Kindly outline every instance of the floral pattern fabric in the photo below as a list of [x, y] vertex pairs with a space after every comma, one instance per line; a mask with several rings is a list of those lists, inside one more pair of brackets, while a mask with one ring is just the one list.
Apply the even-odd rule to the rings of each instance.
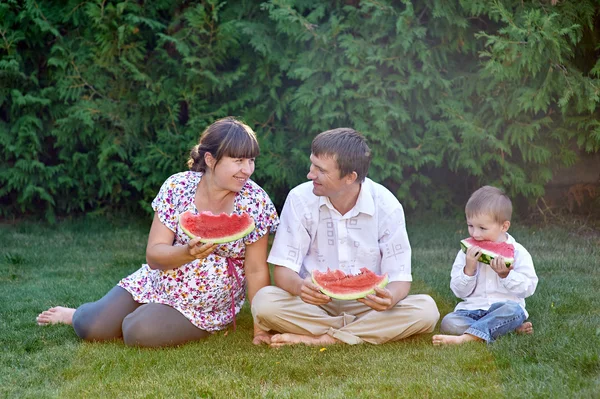
[[[249, 180], [235, 196], [233, 213], [240, 214], [245, 212], [254, 218], [256, 227], [249, 235], [236, 241], [219, 245], [213, 253], [203, 260], [195, 260], [172, 270], [153, 270], [146, 264], [129, 276], [121, 280], [118, 285], [128, 291], [137, 303], [161, 303], [175, 308], [199, 328], [208, 331], [217, 331], [225, 328], [230, 324], [243, 305], [245, 298], [245, 275], [242, 261], [245, 257], [245, 246], [254, 243], [266, 234], [275, 232], [279, 223], [277, 212], [266, 192], [253, 181]], [[175, 233], [173, 246], [186, 245], [190, 238], [180, 229], [178, 222], [179, 215], [189, 209], [197, 211], [194, 202], [197, 187], [202, 177], [202, 173], [189, 171], [173, 175], [166, 180], [151, 205], [163, 224]], [[241, 284], [236, 281], [236, 277], [229, 274], [227, 257], [233, 263]], [[232, 307], [232, 297], [235, 303]]]

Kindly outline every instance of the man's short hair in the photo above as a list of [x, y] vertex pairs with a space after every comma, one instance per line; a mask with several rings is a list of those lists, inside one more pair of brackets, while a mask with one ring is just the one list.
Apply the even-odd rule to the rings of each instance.
[[353, 172], [357, 172], [357, 182], [363, 182], [368, 172], [372, 156], [371, 151], [363, 135], [351, 128], [338, 128], [323, 132], [316, 136], [312, 142], [311, 149], [312, 154], [318, 157], [323, 156], [330, 156], [335, 159], [340, 170], [340, 178], [341, 178]]
[[484, 214], [492, 216], [496, 222], [501, 223], [511, 220], [512, 212], [512, 203], [510, 199], [501, 189], [491, 186], [483, 186], [474, 192], [470, 197], [466, 205], [465, 210], [466, 216], [469, 217]]

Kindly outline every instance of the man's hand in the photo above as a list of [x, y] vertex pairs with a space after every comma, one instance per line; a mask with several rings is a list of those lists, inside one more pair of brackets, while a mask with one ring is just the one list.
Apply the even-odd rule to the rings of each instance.
[[510, 266], [510, 268], [507, 268], [506, 265], [504, 258], [500, 256], [493, 258], [490, 263], [490, 267], [497, 273], [499, 277], [503, 279], [507, 277], [511, 270], [513, 270], [513, 265]]
[[331, 298], [321, 292], [318, 286], [313, 283], [311, 278], [309, 274], [302, 282], [302, 285], [300, 291], [300, 297], [304, 302], [315, 305], [322, 305], [330, 302]]
[[395, 304], [393, 301], [393, 296], [391, 292], [387, 289], [375, 287], [375, 294], [370, 294], [363, 298], [356, 300], [368, 306], [377, 311], [384, 311], [392, 308]]

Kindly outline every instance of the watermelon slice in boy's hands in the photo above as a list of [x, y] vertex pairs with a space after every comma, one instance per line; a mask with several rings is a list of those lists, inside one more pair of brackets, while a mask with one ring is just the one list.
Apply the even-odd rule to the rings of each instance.
[[466, 253], [467, 249], [473, 246], [477, 246], [482, 249], [482, 253], [477, 261], [487, 264], [489, 264], [492, 259], [499, 256], [503, 257], [507, 268], [511, 266], [514, 262], [514, 246], [505, 242], [482, 241], [478, 241], [471, 237], [469, 237], [460, 241], [462, 251]]

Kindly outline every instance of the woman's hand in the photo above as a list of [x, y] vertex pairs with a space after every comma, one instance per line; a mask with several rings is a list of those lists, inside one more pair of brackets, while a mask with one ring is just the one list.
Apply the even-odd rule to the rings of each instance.
[[204, 243], [200, 241], [201, 239], [200, 237], [196, 237], [190, 240], [187, 244], [188, 250], [189, 255], [195, 258], [200, 260], [204, 259], [210, 255], [216, 248], [219, 244], [209, 243]]
[[146, 259], [150, 268], [164, 270], [174, 269], [179, 267], [196, 259], [204, 259], [212, 253], [217, 246], [214, 244], [209, 244], [201, 243], [199, 238], [192, 239], [185, 245], [173, 245], [175, 240], [175, 233], [160, 221], [158, 214], [155, 213], [152, 225], [150, 230], [146, 252]]

